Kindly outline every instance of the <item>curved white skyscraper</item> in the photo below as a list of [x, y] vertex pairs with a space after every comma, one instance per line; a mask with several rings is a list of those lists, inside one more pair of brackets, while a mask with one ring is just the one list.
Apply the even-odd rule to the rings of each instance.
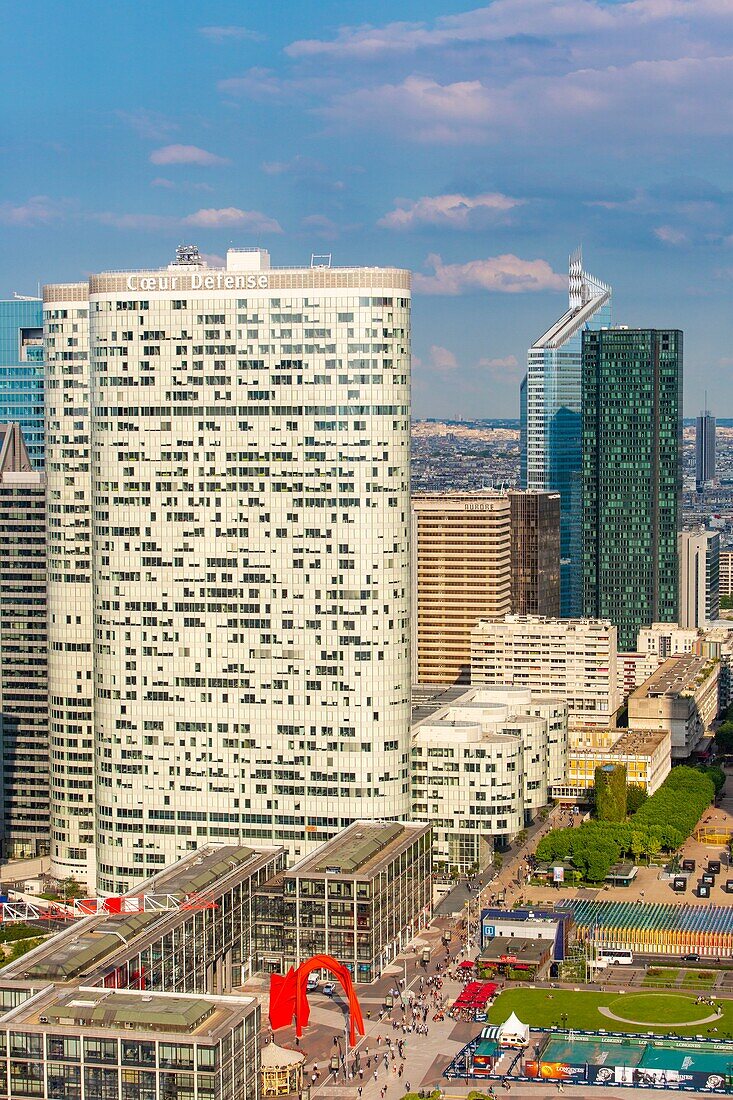
[[521, 450], [522, 488], [559, 491], [561, 498], [561, 611], [563, 618], [581, 615], [582, 596], [581, 557], [582, 527], [581, 496], [581, 404], [582, 400], [581, 371], [582, 333], [584, 329], [597, 329], [611, 325], [611, 288], [586, 272], [583, 267], [582, 253], [579, 248], [569, 258], [569, 301], [567, 311], [528, 349], [527, 374], [520, 387]]
[[[258, 249], [229, 250], [226, 269], [209, 270], [190, 249], [165, 270], [97, 274], [89, 280], [89, 419], [93, 612], [94, 857], [90, 873], [100, 890], [118, 892], [209, 839], [282, 843], [296, 857], [356, 818], [398, 818], [409, 814], [409, 469], [410, 277], [407, 271], [377, 268], [270, 268], [268, 254]], [[63, 615], [68, 590], [61, 579], [54, 598], [57, 638], [71, 626]], [[75, 831], [64, 823], [53, 860], [66, 868]], [[55, 790], [53, 818], [63, 824], [73, 813], [67, 789]], [[63, 464], [63, 438], [49, 441], [49, 462]], [[49, 319], [63, 288], [45, 288]]]

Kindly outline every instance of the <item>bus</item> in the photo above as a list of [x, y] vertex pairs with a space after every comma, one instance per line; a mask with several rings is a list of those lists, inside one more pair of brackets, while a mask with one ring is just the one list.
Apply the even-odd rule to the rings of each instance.
[[633, 961], [633, 955], [630, 950], [601, 947], [598, 953], [599, 959], [607, 961], [611, 965], [630, 965]]

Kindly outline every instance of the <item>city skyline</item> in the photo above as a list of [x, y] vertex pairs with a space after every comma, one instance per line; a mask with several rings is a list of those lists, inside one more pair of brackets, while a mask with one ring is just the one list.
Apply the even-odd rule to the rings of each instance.
[[[0, 215], [6, 262], [0, 296], [35, 292], [39, 283], [81, 278], [116, 264], [144, 268], [188, 238], [219, 258], [233, 242], [275, 248], [285, 264], [308, 263], [311, 253], [332, 252], [336, 264], [386, 263], [415, 271], [415, 415], [516, 415], [525, 351], [563, 302], [565, 256], [582, 241], [589, 265], [615, 287], [617, 320], [632, 326], [681, 327], [687, 336], [686, 410], [701, 408], [706, 388], [711, 409], [723, 417], [732, 404], [728, 376], [733, 322], [723, 306], [730, 292], [733, 207], [727, 182], [731, 121], [724, 109], [732, 23], [720, 4], [676, 2], [661, 6], [581, 0], [498, 0], [484, 7], [454, 0], [405, 1], [397, 23], [386, 0], [305, 6], [293, 0], [243, 13], [232, 1], [201, 8], [186, 1], [149, 10], [129, 5], [120, 13], [83, 2], [70, 14], [46, 2], [6, 12], [8, 36], [19, 44], [4, 68], [13, 103], [0, 144], [11, 168], [0, 186]], [[48, 56], [64, 60], [49, 100]]]

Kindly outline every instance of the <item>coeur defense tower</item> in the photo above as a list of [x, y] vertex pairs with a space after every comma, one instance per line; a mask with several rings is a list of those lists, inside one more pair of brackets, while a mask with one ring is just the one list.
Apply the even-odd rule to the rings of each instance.
[[409, 644], [409, 467], [410, 275], [392, 268], [273, 268], [263, 249], [230, 249], [223, 269], [211, 270], [190, 247], [163, 271], [99, 273], [85, 282], [44, 287], [44, 330], [48, 364], [47, 451], [49, 502], [49, 682], [51, 737], [52, 864], [57, 874], [77, 874], [102, 891], [120, 892], [208, 840], [282, 844], [297, 857], [357, 818], [401, 818], [409, 814], [410, 649]]

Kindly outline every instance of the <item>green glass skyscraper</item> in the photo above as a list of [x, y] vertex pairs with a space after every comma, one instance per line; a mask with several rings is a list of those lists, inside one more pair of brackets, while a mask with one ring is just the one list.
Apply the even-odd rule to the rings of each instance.
[[583, 333], [583, 459], [582, 470], [583, 510], [583, 608], [585, 616], [611, 619], [617, 627], [619, 650], [635, 649], [639, 627], [656, 621], [678, 622], [678, 565], [677, 540], [681, 487], [682, 391], [682, 332], [675, 330], [639, 330], [615, 328]]

